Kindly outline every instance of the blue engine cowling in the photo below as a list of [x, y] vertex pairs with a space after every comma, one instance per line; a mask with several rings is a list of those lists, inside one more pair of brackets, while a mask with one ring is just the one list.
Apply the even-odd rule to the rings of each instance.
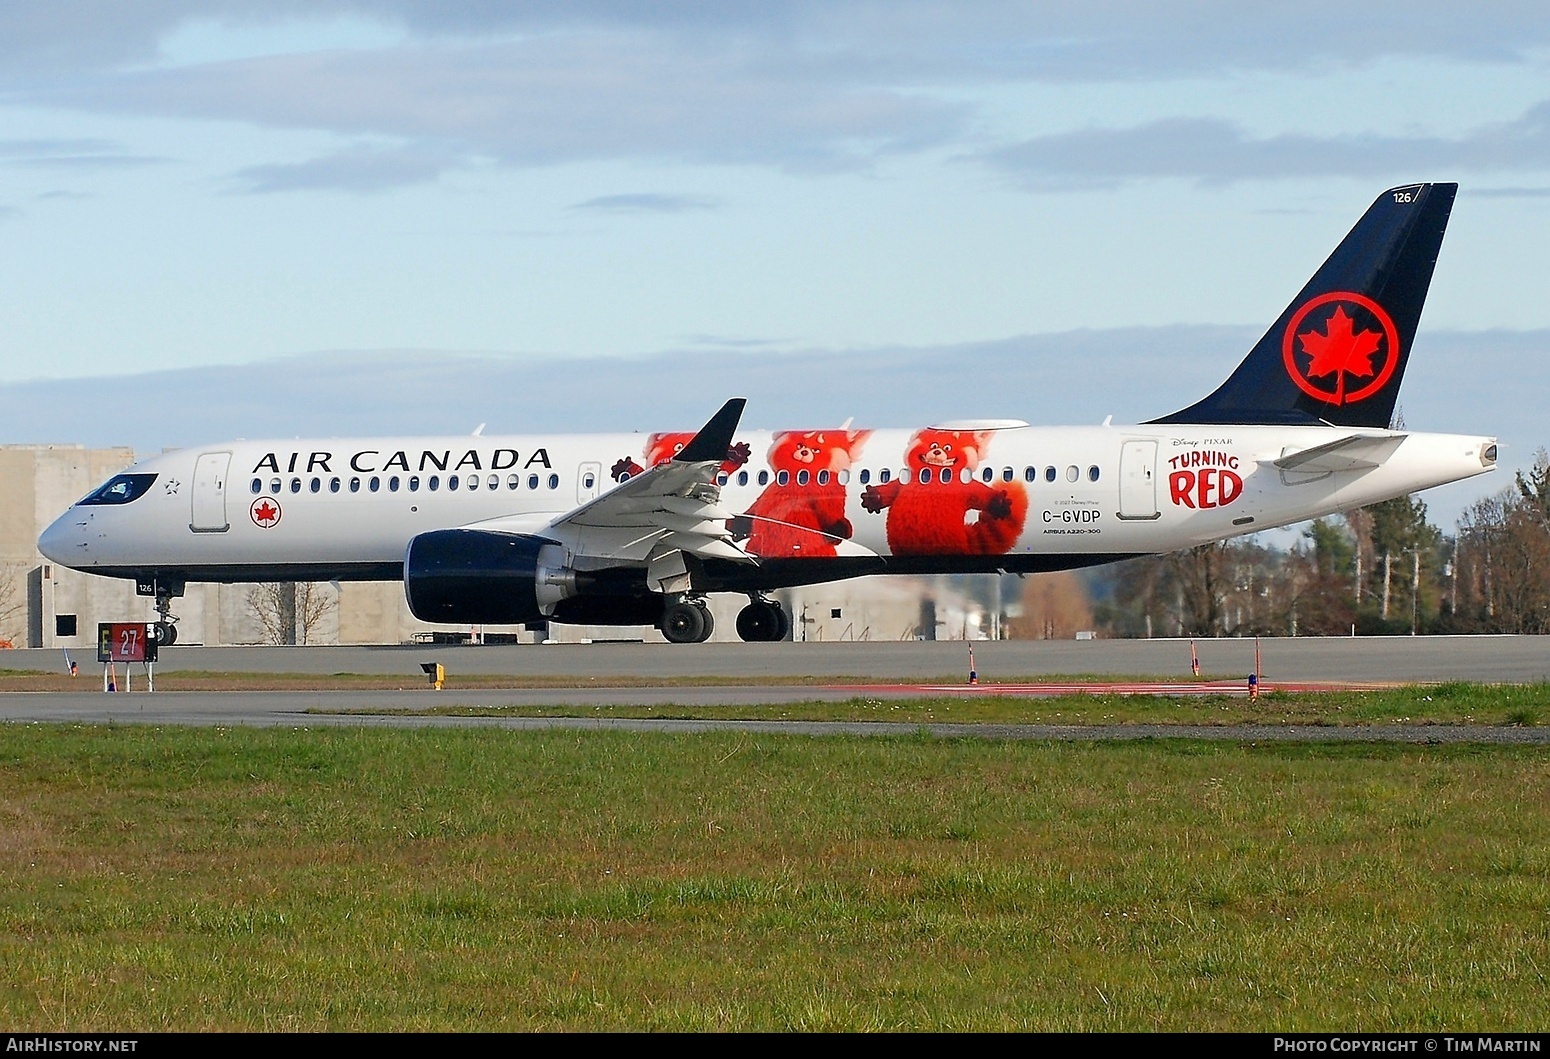
[[419, 620], [441, 624], [520, 624], [546, 621], [559, 601], [575, 593], [574, 572], [563, 569], [564, 550], [554, 541], [531, 535], [468, 529], [448, 529], [424, 533], [412, 538], [405, 558], [405, 587], [410, 610]]

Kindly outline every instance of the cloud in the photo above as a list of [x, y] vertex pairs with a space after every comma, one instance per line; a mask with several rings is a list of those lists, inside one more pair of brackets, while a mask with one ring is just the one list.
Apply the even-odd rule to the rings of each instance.
[[[763, 165], [798, 172], [864, 170], [882, 155], [925, 150], [964, 138], [976, 117], [960, 90], [989, 83], [1131, 82], [1265, 70], [1319, 72], [1397, 55], [1475, 62], [1525, 62], [1550, 47], [1550, 6], [1517, 0], [1467, 10], [1452, 0], [1374, 0], [1356, 7], [1332, 0], [1269, 7], [1218, 0], [1143, 6], [1121, 0], [955, 3], [944, 0], [769, 0], [760, 4], [586, 0], [495, 4], [474, 0], [277, 0], [258, 6], [242, 0], [60, 0], [0, 6], [0, 101], [89, 111], [229, 121], [387, 140], [404, 146], [404, 154], [352, 150], [306, 162], [257, 165], [238, 175], [246, 190], [376, 189], [433, 179], [448, 166], [486, 160], [517, 167], [620, 158]], [[1103, 130], [1040, 138], [988, 157], [1032, 182], [1100, 184], [1133, 176], [1113, 155], [1129, 146], [1159, 151], [1155, 170], [1192, 176], [1203, 167], [1171, 156], [1163, 134], [1183, 134], [1239, 169], [1318, 168], [1297, 150], [1320, 145], [1417, 157], [1447, 146], [1394, 138], [1329, 142], [1310, 137], [1257, 141], [1230, 127], [1203, 121], [1192, 128]], [[160, 43], [194, 26], [232, 35], [265, 28], [262, 54], [224, 61], [160, 61]], [[308, 29], [342, 22], [375, 27], [358, 46], [308, 51]]]
[[752, 56], [684, 47], [673, 38], [594, 34], [584, 36], [272, 56], [214, 64], [83, 77], [22, 94], [27, 101], [94, 111], [240, 121], [259, 125], [383, 137], [407, 144], [458, 144], [467, 157], [485, 157], [511, 165], [543, 165], [620, 156], [775, 165], [799, 170], [864, 168], [880, 151], [911, 150], [944, 141], [961, 131], [968, 107], [887, 88], [789, 76]]
[[0, 141], [0, 163], [19, 167], [61, 169], [102, 169], [131, 167], [162, 163], [169, 160], [164, 158], [126, 153], [122, 145], [110, 141], [95, 139], [28, 139]]
[[629, 214], [650, 213], [676, 213], [718, 209], [722, 204], [719, 200], [709, 197], [652, 193], [636, 193], [596, 197], [570, 206], [571, 210]]
[[1039, 137], [976, 156], [1028, 186], [1041, 189], [1110, 187], [1138, 179], [1180, 178], [1214, 185], [1252, 180], [1337, 176], [1411, 179], [1430, 172], [1533, 170], [1550, 166], [1550, 104], [1536, 104], [1516, 121], [1483, 126], [1459, 138], [1363, 134], [1323, 137], [1301, 133], [1255, 138], [1230, 122], [1212, 118], [1172, 118], [1123, 129], [1088, 129]]
[[916, 76], [1123, 80], [1217, 72], [1224, 69], [1297, 69], [1337, 63], [1358, 63], [1389, 55], [1445, 56], [1468, 61], [1519, 61], [1550, 42], [1550, 12], [1537, 0], [1506, 0], [1467, 7], [1452, 0], [1314, 0], [1298, 5], [1246, 5], [1237, 0], [1180, 0], [1167, 4], [1138, 4], [1125, 0], [985, 0], [972, 4], [941, 0], [764, 0], [758, 3], [687, 0], [530, 0], [516, 4], [480, 0], [158, 0], [54, 0], [50, 3], [21, 1], [0, 6], [0, 73], [118, 68], [155, 62], [161, 41], [189, 25], [210, 24], [232, 28], [316, 25], [350, 19], [400, 29], [411, 41], [484, 40], [524, 36], [667, 35], [705, 50], [736, 48], [760, 58], [879, 71], [909, 70]]
[[240, 191], [252, 194], [326, 189], [368, 194], [434, 181], [446, 170], [460, 164], [458, 159], [417, 146], [392, 149], [357, 149], [298, 163], [257, 165], [245, 168], [234, 174]]

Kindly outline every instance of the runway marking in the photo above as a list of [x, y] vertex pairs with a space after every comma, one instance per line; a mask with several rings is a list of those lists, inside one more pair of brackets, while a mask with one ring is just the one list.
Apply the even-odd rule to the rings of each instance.
[[[1007, 695], [1031, 697], [1054, 697], [1077, 694], [1173, 697], [1210, 696], [1249, 697], [1246, 680], [1166, 683], [1158, 682], [1079, 682], [1000, 684], [993, 683], [920, 685], [898, 684], [830, 685], [829, 690], [867, 694], [907, 692], [936, 695]], [[1260, 682], [1260, 692], [1267, 693], [1277, 691], [1294, 693], [1386, 690], [1406, 686], [1397, 682]]]

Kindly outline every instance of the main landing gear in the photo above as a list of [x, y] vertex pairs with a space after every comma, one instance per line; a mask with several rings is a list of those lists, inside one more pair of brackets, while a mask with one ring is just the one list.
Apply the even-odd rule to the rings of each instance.
[[736, 626], [739, 637], [746, 642], [775, 642], [785, 639], [791, 629], [790, 618], [778, 602], [754, 595], [749, 604], [739, 612], [736, 622]]
[[[699, 643], [709, 639], [714, 629], [712, 615], [703, 599], [684, 598], [665, 607], [659, 627], [667, 640], [674, 643]], [[785, 639], [791, 631], [791, 619], [778, 602], [754, 595], [750, 603], [740, 611], [736, 620], [737, 633], [744, 642], [775, 642]]]
[[683, 599], [667, 606], [663, 613], [660, 626], [662, 633], [670, 643], [699, 643], [709, 639], [714, 629], [713, 618], [704, 600]]

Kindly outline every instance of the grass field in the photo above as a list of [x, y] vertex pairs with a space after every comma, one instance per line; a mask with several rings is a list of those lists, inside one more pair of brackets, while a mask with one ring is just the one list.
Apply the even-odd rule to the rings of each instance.
[[1, 725], [0, 739], [0, 1022], [30, 1029], [1147, 1029], [1542, 1030], [1550, 1018], [1550, 758], [1535, 749], [1367, 745], [1099, 744], [555, 732], [98, 728]]
[[1434, 725], [1537, 725], [1550, 716], [1550, 685], [1484, 685], [1460, 683], [1363, 691], [1265, 694], [1252, 703], [1246, 697], [1071, 694], [1049, 697], [996, 694], [992, 684], [971, 695], [886, 698], [861, 696], [839, 701], [816, 700], [776, 704], [678, 704], [442, 706], [431, 693], [417, 707], [365, 710], [314, 708], [313, 713], [418, 714], [461, 716], [536, 716], [695, 719], [746, 719], [820, 721], [881, 721], [917, 724], [938, 722], [967, 723], [1088, 725], [1103, 724], [1164, 724], [1207, 725], [1268, 724], [1344, 726], [1379, 724]]

